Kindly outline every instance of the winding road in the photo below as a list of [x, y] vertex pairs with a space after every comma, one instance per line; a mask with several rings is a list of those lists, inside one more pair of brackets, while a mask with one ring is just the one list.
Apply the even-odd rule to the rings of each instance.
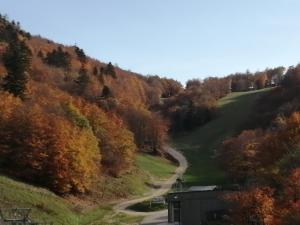
[[181, 153], [170, 147], [166, 147], [165, 151], [178, 161], [179, 165], [172, 176], [168, 179], [164, 181], [155, 182], [155, 186], [157, 186], [160, 188], [153, 189], [147, 196], [134, 199], [125, 201], [115, 205], [113, 209], [117, 212], [125, 213], [129, 215], [144, 216], [144, 219], [141, 224], [147, 225], [163, 224], [167, 224], [167, 210], [163, 210], [154, 212], [138, 212], [127, 209], [128, 207], [137, 203], [145, 201], [151, 199], [155, 197], [161, 196], [168, 192], [172, 187], [178, 177], [182, 176], [188, 166], [187, 160]]

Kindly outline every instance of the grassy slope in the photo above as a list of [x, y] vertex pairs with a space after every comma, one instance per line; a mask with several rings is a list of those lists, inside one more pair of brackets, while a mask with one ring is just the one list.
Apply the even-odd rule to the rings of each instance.
[[52, 222], [56, 225], [87, 225], [91, 224], [96, 225], [101, 225], [106, 224], [117, 225], [138, 222], [142, 219], [139, 217], [133, 217], [122, 214], [114, 214], [114, 213], [109, 205], [92, 210], [84, 214], [79, 212], [79, 210], [65, 200], [44, 189], [35, 187], [1, 176], [0, 177], [0, 208], [12, 208], [16, 207], [21, 208], [23, 207], [32, 209], [31, 217], [35, 221], [41, 221]]
[[162, 179], [165, 179], [171, 176], [174, 172], [176, 168], [177, 167], [173, 164], [170, 164], [170, 162], [168, 160], [161, 158], [149, 155], [142, 154], [137, 156], [137, 163], [138, 167], [145, 171], [147, 171], [151, 176]]
[[267, 89], [257, 91], [233, 93], [219, 100], [218, 105], [219, 117], [203, 126], [190, 132], [177, 135], [173, 138], [173, 142], [174, 146], [183, 152], [187, 158], [189, 163], [189, 167], [186, 172], [184, 177], [185, 183], [188, 186], [197, 185], [226, 184], [226, 178], [224, 172], [218, 168], [216, 160], [214, 159], [215, 151], [222, 142], [225, 139], [235, 134], [236, 131], [247, 118], [251, 110], [253, 104], [258, 95], [268, 90]]
[[[50, 221], [57, 225], [92, 225], [105, 224], [118, 225], [137, 222], [141, 221], [141, 217], [133, 217], [122, 214], [114, 214], [110, 205], [103, 206], [89, 211], [85, 213], [81, 213], [82, 209], [76, 207], [65, 200], [44, 189], [25, 184], [11, 179], [4, 176], [0, 176], [0, 208], [27, 207], [33, 209], [32, 214], [32, 218], [39, 221]], [[119, 188], [126, 188], [132, 194], [140, 195], [141, 194], [148, 190], [145, 183], [149, 178], [146, 173], [158, 178], [165, 178], [171, 175], [176, 168], [169, 162], [163, 159], [156, 157], [144, 155], [138, 155], [136, 159], [136, 164], [140, 171], [145, 171], [143, 172], [134, 172], [134, 174], [129, 174], [122, 178], [113, 180], [113, 179], [106, 181], [107, 182], [105, 190], [106, 197], [114, 192], [117, 193]], [[158, 167], [162, 172], [162, 176], [157, 169]], [[151, 162], [155, 166], [151, 167]]]

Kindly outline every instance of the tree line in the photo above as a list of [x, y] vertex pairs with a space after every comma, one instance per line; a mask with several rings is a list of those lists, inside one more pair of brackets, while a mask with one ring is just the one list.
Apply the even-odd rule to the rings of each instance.
[[216, 77], [209, 77], [203, 80], [196, 79], [188, 80], [185, 89], [178, 89], [177, 94], [171, 96], [163, 101], [163, 104], [156, 108], [161, 112], [165, 119], [169, 121], [170, 128], [172, 132], [176, 132], [193, 129], [206, 123], [218, 116], [217, 109], [217, 100], [232, 92], [257, 90], [262, 88], [279, 86], [283, 81], [285, 71], [285, 67], [275, 67], [277, 68], [267, 69], [253, 73], [249, 72], [232, 74], [222, 78]]

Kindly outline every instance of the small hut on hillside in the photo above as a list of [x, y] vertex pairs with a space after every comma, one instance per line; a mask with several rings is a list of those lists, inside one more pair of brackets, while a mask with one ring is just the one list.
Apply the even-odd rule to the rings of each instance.
[[229, 209], [232, 206], [222, 198], [224, 195], [238, 189], [237, 187], [230, 188], [226, 189], [213, 185], [214, 186], [197, 186], [189, 188], [187, 191], [169, 193], [167, 197], [168, 207], [168, 223], [174, 223], [178, 222], [182, 225], [196, 225], [205, 224], [211, 221], [219, 221], [226, 220]]

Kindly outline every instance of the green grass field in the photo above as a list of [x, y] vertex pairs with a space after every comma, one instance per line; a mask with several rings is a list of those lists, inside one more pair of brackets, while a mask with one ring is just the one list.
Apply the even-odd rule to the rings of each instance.
[[147, 172], [152, 176], [156, 178], [163, 179], [169, 178], [169, 177], [173, 175], [176, 168], [175, 164], [169, 163], [171, 162], [163, 158], [144, 154], [139, 154], [137, 157], [136, 164], [137, 162], [138, 167]]
[[[137, 223], [137, 222], [141, 221], [142, 217], [134, 217], [123, 214], [115, 214], [112, 209], [112, 205], [104, 204], [91, 210], [87, 210], [81, 204], [75, 205], [45, 189], [36, 187], [13, 180], [4, 176], [0, 176], [0, 208], [23, 208], [21, 207], [32, 208], [31, 216], [36, 221], [45, 221], [52, 222], [56, 225], [117, 225]], [[146, 184], [149, 180], [149, 174], [155, 178], [159, 179], [166, 178], [172, 175], [176, 167], [171, 162], [161, 158], [142, 154], [137, 155], [135, 163], [137, 168], [130, 174], [128, 174], [121, 178], [109, 178], [106, 182], [104, 190], [104, 196], [108, 198], [121, 192], [127, 191], [131, 196], [144, 194], [149, 189]]]
[[190, 132], [177, 134], [176, 136], [172, 137], [172, 144], [179, 150], [183, 152], [189, 162], [189, 166], [184, 176], [185, 186], [220, 184], [226, 184], [227, 180], [223, 171], [218, 166], [215, 157], [215, 151], [222, 142], [225, 139], [234, 135], [237, 130], [248, 117], [251, 112], [253, 104], [258, 95], [270, 89], [263, 89], [263, 90], [247, 92], [238, 92], [230, 94], [218, 101], [218, 117], [205, 125]]
[[84, 213], [81, 211], [84, 209], [79, 209], [64, 199], [55, 195], [51, 192], [41, 188], [37, 188], [33, 186], [18, 182], [0, 175], [0, 208], [4, 209], [15, 208], [32, 208], [31, 217], [35, 222], [53, 222], [54, 225], [101, 225], [106, 224], [115, 225], [135, 223], [141, 221], [142, 217], [134, 217], [123, 214], [115, 214], [112, 209], [111, 205], [99, 207]]

